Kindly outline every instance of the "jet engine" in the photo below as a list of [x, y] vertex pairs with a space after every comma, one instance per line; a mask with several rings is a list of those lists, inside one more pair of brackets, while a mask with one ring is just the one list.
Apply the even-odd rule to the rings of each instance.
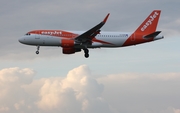
[[79, 48], [74, 48], [75, 43], [74, 40], [72, 40], [62, 39], [61, 41], [61, 45], [63, 49], [63, 51], [62, 49], [63, 54], [74, 54], [75, 52], [79, 52], [82, 50]]

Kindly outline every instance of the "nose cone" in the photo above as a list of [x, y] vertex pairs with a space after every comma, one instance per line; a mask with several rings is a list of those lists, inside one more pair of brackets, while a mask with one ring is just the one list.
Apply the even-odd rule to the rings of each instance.
[[17, 40], [21, 43], [24, 43], [24, 39], [25, 41], [24, 37], [22, 37]]

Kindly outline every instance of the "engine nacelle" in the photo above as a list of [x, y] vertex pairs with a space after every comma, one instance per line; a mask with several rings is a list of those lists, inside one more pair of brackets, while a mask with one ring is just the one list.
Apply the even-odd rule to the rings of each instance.
[[75, 45], [75, 41], [73, 40], [66, 39], [62, 39], [61, 42], [62, 50], [63, 54], [74, 54], [75, 52], [79, 52], [82, 50], [79, 48], [75, 48], [74, 45]]
[[74, 54], [75, 52], [75, 48], [63, 48], [62, 52], [64, 53], [62, 54]]
[[64, 48], [73, 48], [75, 43], [74, 40], [62, 39], [61, 42], [61, 46]]

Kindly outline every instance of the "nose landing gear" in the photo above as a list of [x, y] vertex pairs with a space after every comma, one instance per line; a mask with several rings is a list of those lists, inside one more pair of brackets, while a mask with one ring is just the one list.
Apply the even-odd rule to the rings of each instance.
[[39, 53], [40, 46], [38, 44], [36, 54], [40, 54]]

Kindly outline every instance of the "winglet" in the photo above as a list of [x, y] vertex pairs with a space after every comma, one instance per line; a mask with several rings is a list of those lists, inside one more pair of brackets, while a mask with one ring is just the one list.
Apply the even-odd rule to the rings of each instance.
[[110, 14], [109, 12], [105, 18], [104, 17], [103, 23], [107, 23], [106, 22]]

